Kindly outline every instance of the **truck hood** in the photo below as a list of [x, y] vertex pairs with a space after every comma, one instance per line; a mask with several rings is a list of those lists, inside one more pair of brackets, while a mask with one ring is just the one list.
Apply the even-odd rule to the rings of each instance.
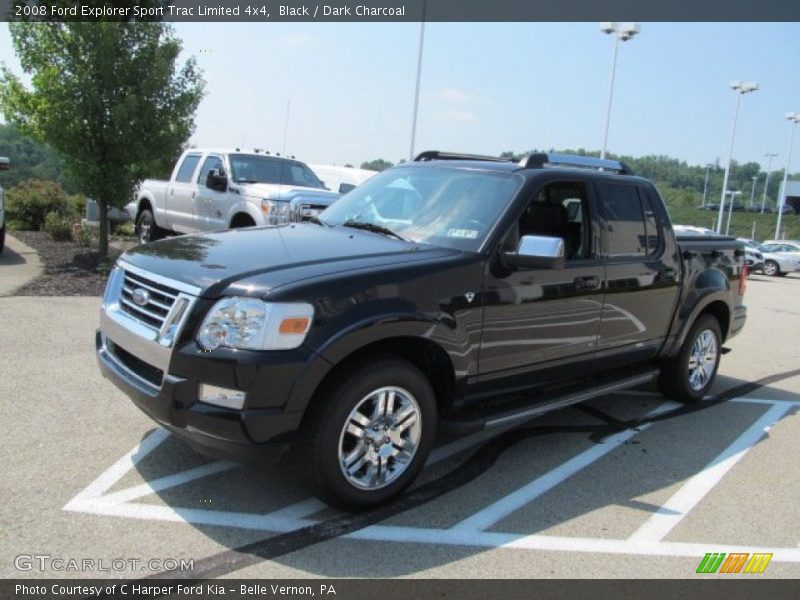
[[259, 199], [266, 198], [273, 200], [284, 201], [296, 200], [307, 203], [326, 206], [331, 204], [340, 197], [339, 193], [321, 189], [298, 186], [281, 185], [261, 183], [244, 183], [231, 185], [231, 190], [237, 191], [242, 195]]
[[[282, 226], [239, 229], [215, 233], [180, 236], [133, 248], [122, 255], [121, 260], [146, 271], [201, 288], [201, 297], [217, 297], [233, 284], [241, 295], [263, 295], [275, 288], [298, 281], [348, 271], [434, 259], [460, 254], [457, 250], [414, 244], [372, 233], [339, 226], [332, 227], [303, 223]], [[257, 290], [248, 284], [258, 277]]]

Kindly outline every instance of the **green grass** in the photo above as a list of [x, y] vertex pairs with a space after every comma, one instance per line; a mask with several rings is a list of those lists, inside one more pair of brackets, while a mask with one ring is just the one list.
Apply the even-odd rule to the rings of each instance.
[[[773, 239], [774, 237], [777, 218], [777, 214], [743, 213], [734, 212], [731, 219], [730, 230], [730, 235], [748, 238], [753, 237], [758, 240]], [[719, 212], [715, 212], [675, 206], [668, 206], [669, 213], [674, 224], [691, 225], [714, 229]], [[782, 217], [781, 229], [786, 234], [780, 237], [784, 239], [800, 239], [800, 215], [790, 214]], [[723, 234], [728, 221], [728, 214], [726, 210], [723, 223]], [[751, 235], [755, 223], [755, 236]]]

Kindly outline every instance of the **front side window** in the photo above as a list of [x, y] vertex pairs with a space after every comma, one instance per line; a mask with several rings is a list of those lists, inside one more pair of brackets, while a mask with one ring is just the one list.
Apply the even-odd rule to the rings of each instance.
[[518, 224], [520, 236], [533, 235], [561, 238], [564, 242], [565, 256], [566, 260], [577, 260], [590, 258], [590, 229], [588, 217], [588, 196], [584, 182], [558, 182], [551, 183], [540, 189], [523, 213]]
[[436, 166], [420, 168], [398, 167], [375, 176], [351, 191], [323, 212], [319, 217], [324, 223], [333, 226], [350, 226], [364, 229], [372, 225], [386, 229], [409, 241], [469, 251], [477, 251], [521, 185], [523, 179], [516, 175]]
[[204, 185], [210, 171], [216, 169], [219, 174], [224, 174], [224, 169], [222, 159], [218, 156], [208, 156], [203, 163], [200, 170], [197, 180], [201, 185]]

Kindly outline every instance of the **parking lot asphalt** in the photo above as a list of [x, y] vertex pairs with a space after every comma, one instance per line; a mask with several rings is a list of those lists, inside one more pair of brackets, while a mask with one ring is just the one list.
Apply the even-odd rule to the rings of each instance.
[[41, 274], [42, 268], [39, 258], [35, 250], [15, 238], [7, 232], [5, 240], [5, 247], [0, 255], [0, 293], [0, 297], [12, 295], [15, 291]]
[[[731, 341], [710, 399], [691, 409], [665, 401], [652, 387], [611, 395], [545, 416], [496, 436], [462, 440], [437, 448], [419, 482], [395, 504], [370, 514], [344, 515], [307, 496], [284, 463], [247, 468], [203, 459], [155, 425], [98, 373], [93, 345], [100, 298], [0, 297], [0, 417], [6, 428], [2, 447], [3, 501], [0, 507], [0, 573], [3, 577], [138, 577], [162, 573], [180, 559], [193, 561], [190, 576], [300, 578], [310, 577], [533, 578], [693, 578], [706, 552], [772, 553], [764, 573], [734, 577], [800, 578], [800, 522], [797, 510], [800, 487], [796, 458], [800, 455], [800, 365], [798, 361], [800, 276], [783, 278], [751, 277], [747, 293], [748, 323], [744, 333]], [[70, 570], [70, 559], [93, 568]]]

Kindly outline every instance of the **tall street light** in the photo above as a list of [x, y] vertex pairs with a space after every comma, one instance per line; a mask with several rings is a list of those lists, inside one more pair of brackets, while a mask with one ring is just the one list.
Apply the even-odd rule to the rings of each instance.
[[739, 196], [743, 193], [740, 191], [729, 191], [727, 194], [731, 196], [729, 207], [727, 223], [725, 234], [727, 236], [730, 232], [730, 227], [733, 209], [735, 202], [736, 196]]
[[612, 105], [616, 66], [619, 43], [620, 41], [624, 42], [629, 40], [641, 32], [638, 24], [634, 23], [628, 23], [620, 25], [614, 22], [604, 22], [600, 24], [600, 30], [606, 34], [615, 34], [611, 72], [605, 124], [605, 129], [602, 149], [601, 154], [601, 159], [605, 158], [607, 150], [607, 143]]
[[785, 205], [787, 194], [788, 174], [790, 166], [791, 156], [795, 129], [795, 125], [800, 121], [800, 114], [793, 112], [785, 114], [787, 120], [791, 121], [791, 131], [786, 163], [781, 191], [781, 196], [779, 204], [775, 234], [774, 239], [780, 239], [780, 231], [783, 209]]
[[761, 210], [762, 215], [765, 211], [765, 206], [770, 175], [771, 169], [771, 163], [772, 159], [778, 155], [775, 153], [766, 153], [764, 156], [768, 158], [768, 164], [765, 183], [762, 199]]
[[751, 191], [750, 208], [752, 209], [754, 205], [754, 200], [755, 188], [758, 177], [758, 175], [756, 175], [752, 177], [752, 187]]
[[706, 203], [708, 184], [709, 170], [713, 165], [709, 163], [706, 166], [705, 179], [703, 192], [702, 207], [705, 207]]
[[420, 31], [415, 89], [411, 136], [409, 157], [409, 161], [413, 161], [414, 158], [418, 111], [421, 77], [421, 72], [423, 52], [425, 28], [426, 8], [426, 1], [423, 0], [422, 13], [422, 19], [420, 23]]
[[758, 84], [754, 82], [748, 82], [734, 81], [729, 85], [737, 94], [736, 107], [734, 115], [729, 151], [724, 174], [719, 212], [716, 231], [719, 235], [722, 231], [722, 227], [724, 215], [724, 208], [733, 150], [739, 109], [741, 97], [744, 94], [758, 90]]

